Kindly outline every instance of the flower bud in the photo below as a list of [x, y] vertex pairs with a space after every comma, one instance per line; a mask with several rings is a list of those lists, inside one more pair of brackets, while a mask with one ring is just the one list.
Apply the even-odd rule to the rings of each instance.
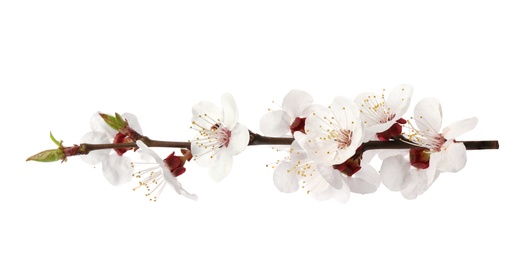
[[65, 160], [66, 156], [63, 150], [59, 148], [56, 149], [46, 150], [36, 154], [26, 159], [26, 161], [49, 162], [52, 162], [60, 160]]
[[115, 113], [115, 116], [113, 116], [106, 114], [100, 113], [99, 115], [102, 117], [106, 124], [110, 126], [113, 129], [117, 131], [124, 128], [128, 126], [128, 124], [126, 120], [120, 115], [117, 113]]

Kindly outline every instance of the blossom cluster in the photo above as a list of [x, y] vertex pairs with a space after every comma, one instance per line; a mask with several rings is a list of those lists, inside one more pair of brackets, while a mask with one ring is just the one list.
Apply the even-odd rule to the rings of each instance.
[[[351, 193], [366, 194], [375, 192], [382, 185], [392, 191], [400, 192], [404, 198], [413, 199], [425, 192], [443, 172], [458, 172], [465, 166], [467, 158], [465, 145], [455, 139], [475, 127], [478, 121], [475, 117], [457, 121], [442, 129], [442, 111], [439, 101], [433, 98], [424, 98], [416, 104], [412, 116], [404, 117], [411, 103], [413, 88], [409, 85], [401, 85], [392, 89], [388, 95], [368, 92], [361, 93], [354, 99], [338, 96], [328, 105], [315, 104], [312, 95], [300, 90], [291, 90], [283, 99], [279, 110], [270, 110], [260, 119], [260, 131], [269, 139], [289, 140], [284, 149], [286, 153], [272, 168], [274, 185], [281, 192], [290, 193], [302, 190], [311, 197], [320, 200], [334, 199], [343, 203], [348, 201]], [[40, 153], [28, 159], [42, 161], [65, 160], [67, 156], [78, 155], [88, 164], [100, 165], [106, 180], [114, 186], [135, 181], [139, 184], [133, 190], [144, 189], [149, 200], [156, 201], [166, 186], [170, 186], [177, 194], [196, 200], [197, 196], [185, 190], [178, 180], [179, 176], [186, 172], [185, 163], [192, 162], [208, 169], [211, 179], [216, 182], [222, 181], [232, 169], [234, 156], [243, 152], [258, 137], [240, 122], [237, 105], [232, 95], [224, 94], [221, 98], [220, 107], [209, 101], [202, 101], [192, 107], [191, 129], [194, 137], [187, 143], [179, 156], [173, 152], [163, 159], [150, 148], [152, 140], [142, 135], [142, 130], [135, 115], [127, 113], [113, 116], [95, 112], [90, 123], [92, 129], [81, 138], [82, 144], [112, 144], [112, 149], [95, 148], [88, 151], [83, 145], [66, 148], [51, 137], [60, 148]], [[366, 144], [374, 142], [397, 142], [408, 144], [404, 149], [367, 149]], [[375, 157], [382, 162], [377, 169], [372, 162]], [[266, 144], [283, 145], [279, 142]]]
[[[319, 200], [335, 199], [340, 202], [347, 202], [351, 193], [367, 194], [375, 192], [381, 184], [393, 191], [399, 191], [406, 199], [414, 199], [427, 190], [442, 172], [457, 172], [465, 166], [467, 157], [465, 146], [454, 139], [475, 127], [477, 123], [476, 117], [455, 122], [441, 131], [442, 113], [439, 101], [433, 98], [425, 98], [416, 104], [412, 120], [402, 118], [410, 105], [413, 90], [412, 86], [402, 85], [394, 88], [388, 96], [368, 92], [359, 94], [354, 100], [337, 96], [329, 106], [315, 105], [311, 96], [303, 91], [293, 90], [284, 97], [281, 110], [271, 111], [261, 119], [261, 130], [267, 135], [281, 135], [292, 134], [295, 140], [289, 150], [289, 156], [274, 168], [274, 184], [282, 192], [294, 192], [302, 188], [313, 197]], [[416, 148], [390, 151], [386, 150], [361, 152], [363, 144], [371, 140], [388, 141], [394, 140], [411, 144]], [[383, 162], [380, 169], [376, 169], [369, 163], [377, 154]]]

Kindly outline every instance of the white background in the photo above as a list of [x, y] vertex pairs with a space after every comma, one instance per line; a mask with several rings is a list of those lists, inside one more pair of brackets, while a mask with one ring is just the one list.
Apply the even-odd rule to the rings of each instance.
[[[7, 259], [170, 259], [266, 259], [270, 257], [277, 259], [433, 259], [437, 258], [510, 259], [511, 232], [508, 118], [510, 97], [503, 92], [511, 86], [511, 7], [502, 1], [435, 1], [218, 1], [102, 1], [3, 1], [0, 5], [0, 72], [2, 127], [0, 210], [0, 258]], [[434, 96], [442, 101], [444, 112], [444, 126], [456, 120], [477, 115], [480, 124], [460, 140], [499, 140], [502, 148], [496, 151], [469, 151], [466, 169], [456, 174], [443, 174], [426, 194], [411, 202], [381, 186], [376, 194], [352, 196], [347, 204], [315, 201], [302, 192], [283, 194], [274, 189], [271, 170], [264, 165], [282, 157], [265, 147], [250, 147], [235, 159], [232, 173], [220, 185], [210, 181], [206, 170], [191, 164], [181, 180], [186, 188], [199, 195], [199, 202], [189, 201], [167, 189], [157, 203], [149, 203], [141, 193], [130, 190], [135, 184], [113, 187], [105, 181], [100, 171], [73, 157], [63, 164], [24, 162], [29, 155], [54, 147], [48, 136], [50, 130], [67, 145], [78, 143], [82, 135], [89, 130], [89, 118], [95, 112], [132, 112], [138, 116], [145, 134], [154, 139], [187, 140], [194, 134], [189, 130], [192, 104], [204, 100], [218, 102], [224, 92], [231, 92], [238, 102], [241, 122], [257, 132], [259, 120], [273, 101], [279, 103], [290, 89], [296, 88], [311, 92], [317, 103], [328, 104], [337, 94], [352, 98], [362, 91], [380, 92], [403, 83], [415, 86], [412, 106], [423, 97]]]

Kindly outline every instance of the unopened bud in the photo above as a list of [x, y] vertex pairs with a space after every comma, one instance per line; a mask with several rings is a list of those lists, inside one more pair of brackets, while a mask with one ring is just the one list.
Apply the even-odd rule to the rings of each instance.
[[127, 127], [128, 125], [127, 121], [120, 115], [117, 113], [115, 113], [115, 116], [112, 116], [107, 114], [99, 113], [99, 114], [103, 119], [107, 125], [108, 125], [115, 130], [118, 131]]
[[48, 150], [46, 150], [41, 152], [27, 158], [26, 161], [48, 162], [52, 162], [60, 160], [65, 160], [66, 156], [63, 150], [59, 148], [56, 149]]

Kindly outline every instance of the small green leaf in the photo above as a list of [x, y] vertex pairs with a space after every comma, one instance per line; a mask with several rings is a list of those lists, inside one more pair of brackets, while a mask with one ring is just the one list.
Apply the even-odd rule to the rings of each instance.
[[100, 113], [100, 115], [103, 119], [107, 125], [108, 125], [113, 129], [117, 131], [118, 131], [121, 129], [126, 127], [127, 125], [126, 121], [122, 118], [122, 116], [117, 113], [113, 116], [106, 114]]
[[63, 151], [60, 149], [53, 149], [51, 150], [46, 150], [36, 154], [26, 159], [26, 161], [49, 162], [52, 162], [65, 159], [65, 155]]
[[55, 137], [53, 135], [51, 131], [50, 132], [50, 137], [53, 142], [59, 147], [63, 146], [62, 145], [62, 141], [63, 143], [62, 139], [61, 141], [57, 141]]

